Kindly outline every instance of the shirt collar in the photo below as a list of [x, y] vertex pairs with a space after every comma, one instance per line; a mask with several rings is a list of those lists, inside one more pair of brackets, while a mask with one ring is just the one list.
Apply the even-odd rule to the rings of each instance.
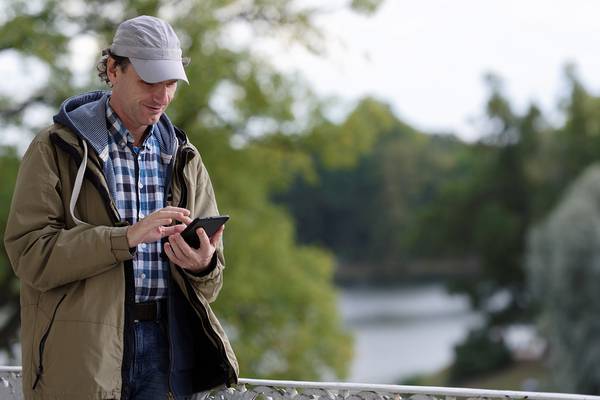
[[[133, 148], [134, 139], [130, 132], [124, 125], [122, 121], [109, 104], [110, 96], [108, 96], [106, 103], [106, 117], [108, 122], [109, 134], [113, 136], [115, 142], [122, 148], [128, 147]], [[141, 146], [146, 150], [150, 150], [149, 138], [155, 134], [155, 125], [151, 125], [149, 133], [146, 136]]]

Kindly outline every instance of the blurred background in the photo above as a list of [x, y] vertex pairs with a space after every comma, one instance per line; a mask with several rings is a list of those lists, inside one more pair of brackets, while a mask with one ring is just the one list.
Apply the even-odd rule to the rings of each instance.
[[[191, 86], [181, 85], [168, 113], [200, 149], [214, 184], [221, 212], [231, 215], [225, 238], [227, 265], [225, 286], [215, 305], [237, 352], [243, 377], [536, 390], [600, 394], [600, 168], [593, 166], [600, 152], [600, 63], [597, 1], [429, 0], [414, 2], [399, 0], [125, 0], [0, 0], [0, 230], [3, 234], [20, 159], [36, 131], [47, 125], [63, 99], [83, 91], [104, 89], [94, 71], [101, 49], [109, 45], [117, 24], [139, 14], [157, 15], [173, 23], [192, 62], [187, 70]], [[19, 284], [0, 245], [0, 364], [19, 364]]]

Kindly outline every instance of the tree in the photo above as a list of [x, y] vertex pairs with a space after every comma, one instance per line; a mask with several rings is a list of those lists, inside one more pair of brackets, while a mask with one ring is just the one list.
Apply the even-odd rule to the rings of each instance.
[[[63, 2], [52, 0], [34, 4], [20, 0], [1, 0], [5, 16], [0, 22], [0, 52], [11, 52], [21, 63], [33, 63], [48, 76], [33, 92], [14, 97], [12, 93], [0, 93], [0, 124], [4, 127], [18, 127], [23, 132], [33, 132], [38, 127], [24, 116], [32, 109], [55, 109], [63, 99], [86, 88], [99, 88], [91, 70], [87, 79], [75, 79], [69, 49], [76, 40], [85, 36], [98, 50], [108, 44], [118, 23], [127, 18], [142, 14], [162, 16], [171, 22], [180, 35], [184, 53], [193, 60], [187, 71], [192, 87], [181, 86], [169, 113], [175, 123], [186, 131], [198, 146], [211, 173], [221, 210], [233, 216], [225, 237], [228, 263], [227, 283], [215, 307], [227, 326], [239, 355], [243, 375], [256, 377], [314, 379], [327, 375], [345, 376], [351, 355], [351, 340], [343, 330], [335, 309], [335, 295], [331, 283], [332, 258], [319, 248], [297, 246], [291, 217], [285, 211], [271, 202], [270, 194], [289, 183], [293, 174], [301, 170], [308, 175], [313, 168], [311, 159], [296, 139], [312, 126], [324, 122], [319, 101], [302, 82], [293, 81], [270, 67], [268, 62], [257, 57], [247, 45], [236, 45], [227, 40], [234, 28], [246, 29], [256, 38], [272, 37], [303, 44], [314, 52], [322, 49], [323, 36], [311, 23], [318, 10], [303, 8], [291, 0], [213, 0], [205, 1], [189, 0], [167, 1], [156, 0], [104, 1], [95, 0]], [[373, 12], [380, 1], [356, 0], [350, 5], [359, 12]], [[3, 292], [2, 306], [14, 309], [18, 302], [14, 292]], [[293, 110], [297, 101], [302, 101], [310, 112], [299, 122]], [[2, 169], [2, 189], [9, 190], [14, 170]], [[10, 273], [0, 276], [2, 285], [16, 285]], [[8, 202], [3, 201], [1, 205], [4, 215]]]
[[548, 339], [551, 365], [558, 385], [562, 390], [575, 393], [600, 394], [600, 348], [597, 340], [600, 324], [597, 317], [600, 310], [600, 206], [600, 166], [596, 165], [590, 167], [576, 180], [550, 215], [532, 230], [529, 237], [527, 264], [531, 289], [540, 303], [540, 327]]
[[[526, 287], [524, 263], [526, 233], [532, 221], [537, 187], [536, 182], [531, 173], [531, 164], [537, 160], [536, 154], [538, 141], [545, 131], [541, 113], [534, 105], [523, 115], [516, 114], [503, 94], [501, 81], [493, 76], [487, 76], [490, 91], [484, 128], [487, 132], [480, 142], [470, 147], [467, 161], [471, 168], [467, 168], [461, 179], [448, 182], [439, 199], [430, 212], [430, 221], [437, 221], [441, 229], [438, 239], [445, 254], [477, 257], [480, 268], [479, 274], [456, 278], [450, 285], [453, 290], [468, 294], [475, 309], [483, 313], [485, 320], [484, 327], [473, 330], [455, 350], [455, 359], [451, 368], [451, 376], [464, 378], [465, 365], [480, 369], [479, 373], [488, 372], [505, 366], [510, 360], [510, 354], [506, 351], [498, 353], [503, 344], [501, 334], [503, 329], [516, 322], [528, 321], [531, 313], [529, 297]], [[472, 356], [487, 358], [486, 364], [472, 364]]]
[[[391, 283], [407, 279], [405, 265], [420, 257], [436, 255], [429, 251], [428, 233], [421, 214], [436, 200], [441, 183], [453, 175], [455, 167], [454, 162], [458, 150], [467, 146], [451, 135], [428, 135], [417, 131], [397, 118], [386, 103], [365, 97], [339, 126], [318, 127], [314, 133], [305, 138], [316, 160], [316, 177], [299, 177], [289, 189], [276, 197], [290, 209], [298, 222], [298, 237], [302, 242], [323, 245], [333, 250], [340, 263], [338, 278], [345, 282]], [[337, 139], [335, 144], [327, 140], [332, 136]], [[422, 271], [423, 277], [428, 271]]]
[[[456, 282], [456, 287], [469, 294], [475, 307], [486, 312], [491, 325], [509, 323], [523, 317], [527, 310], [523, 261], [526, 230], [532, 220], [532, 207], [536, 186], [531, 174], [529, 165], [534, 158], [538, 139], [543, 133], [542, 115], [534, 105], [522, 116], [516, 114], [503, 94], [501, 80], [491, 75], [487, 79], [490, 91], [484, 128], [488, 131], [479, 142], [469, 147], [464, 158], [464, 166], [458, 179], [449, 181], [442, 190], [438, 201], [432, 208], [429, 217], [431, 221], [439, 221], [441, 232], [438, 242], [443, 246], [440, 250], [446, 254], [475, 255], [481, 266], [481, 274], [475, 279], [470, 278]], [[509, 302], [501, 308], [489, 309], [489, 299], [501, 292], [508, 294]]]
[[[17, 282], [13, 276], [4, 247], [0, 245], [0, 308], [4, 316], [4, 322], [0, 329], [0, 348], [11, 351], [15, 343], [15, 333], [19, 326], [19, 316], [18, 299], [19, 287]], [[16, 178], [19, 163], [19, 159], [14, 148], [4, 146], [0, 146], [0, 239], [2, 244], [4, 237], [4, 229], [8, 216], [8, 208], [12, 194]]]

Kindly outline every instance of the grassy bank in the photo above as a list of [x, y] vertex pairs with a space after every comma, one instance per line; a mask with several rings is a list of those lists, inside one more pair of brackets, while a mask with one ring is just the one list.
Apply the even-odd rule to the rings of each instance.
[[549, 391], [558, 391], [552, 384], [548, 370], [541, 361], [516, 362], [509, 367], [490, 374], [480, 376], [455, 384], [448, 384], [448, 370], [445, 369], [430, 375], [424, 375], [406, 379], [400, 383], [404, 384], [430, 386], [449, 386], [471, 388], [503, 390]]

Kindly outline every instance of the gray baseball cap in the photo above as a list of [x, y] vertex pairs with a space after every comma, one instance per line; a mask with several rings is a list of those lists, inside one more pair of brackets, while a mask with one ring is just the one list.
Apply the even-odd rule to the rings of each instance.
[[122, 22], [117, 29], [110, 50], [115, 55], [129, 58], [137, 74], [146, 82], [153, 83], [176, 79], [184, 81], [189, 84], [182, 62], [182, 52], [179, 39], [171, 26], [166, 22], [158, 18], [150, 16], [139, 16]]

